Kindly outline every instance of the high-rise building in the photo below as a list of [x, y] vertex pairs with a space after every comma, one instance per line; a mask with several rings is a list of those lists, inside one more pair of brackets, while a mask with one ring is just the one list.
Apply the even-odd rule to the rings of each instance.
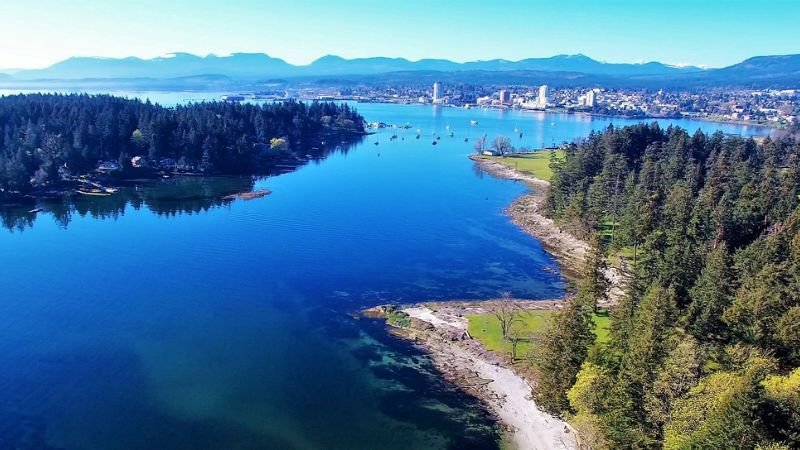
[[548, 101], [547, 95], [548, 93], [548, 87], [547, 85], [543, 85], [539, 87], [539, 89], [537, 101], [538, 106], [543, 107], [547, 105]]
[[438, 81], [433, 84], [433, 103], [438, 103], [441, 101], [440, 92], [440, 84]]
[[593, 107], [595, 106], [596, 98], [595, 96], [596, 94], [594, 90], [590, 90], [586, 93], [585, 98], [585, 105], [588, 107]]
[[510, 105], [511, 103], [511, 95], [509, 91], [505, 90], [500, 90], [499, 93], [499, 100], [500, 104], [505, 105]]

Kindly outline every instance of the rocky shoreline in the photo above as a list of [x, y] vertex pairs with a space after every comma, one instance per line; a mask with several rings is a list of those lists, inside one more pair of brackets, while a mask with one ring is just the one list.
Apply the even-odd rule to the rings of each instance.
[[[533, 449], [579, 449], [579, 436], [568, 423], [539, 410], [532, 398], [532, 386], [524, 376], [513, 369], [503, 356], [490, 351], [469, 335], [466, 314], [487, 314], [496, 300], [467, 302], [455, 301], [428, 303], [398, 307], [387, 305], [368, 309], [364, 312], [366, 316], [386, 318], [392, 333], [401, 338], [412, 341], [427, 351], [444, 378], [485, 403], [510, 434], [510, 440], [518, 450]], [[531, 190], [515, 200], [506, 210], [513, 223], [540, 241], [545, 250], [554, 256], [564, 276], [574, 279], [579, 278], [591, 249], [588, 243], [565, 231], [542, 213], [550, 183], [514, 169], [480, 155], [469, 156], [482, 169], [493, 176], [525, 183]], [[607, 307], [615, 304], [624, 293], [628, 278], [616, 268], [610, 266], [605, 273], [609, 286], [606, 299], [598, 304]], [[562, 307], [563, 299], [551, 300], [514, 300], [524, 309], [540, 309], [554, 310]]]
[[[444, 379], [462, 389], [465, 393], [481, 400], [504, 428], [509, 443], [518, 450], [544, 450], [557, 449], [570, 450], [578, 448], [578, 435], [569, 424], [540, 410], [531, 397], [532, 389], [529, 381], [509, 367], [502, 356], [487, 350], [469, 335], [465, 315], [486, 313], [492, 307], [492, 301], [465, 302], [451, 301], [449, 302], [426, 303], [402, 307], [388, 305], [371, 308], [363, 313], [370, 317], [386, 318], [392, 334], [415, 343], [427, 352]], [[544, 301], [520, 300], [519, 305], [525, 309], [557, 309], [563, 304], [559, 301]]]
[[[539, 240], [546, 251], [555, 257], [559, 264], [562, 273], [568, 278], [577, 279], [583, 271], [591, 248], [588, 243], [563, 230], [551, 219], [542, 214], [550, 183], [526, 173], [522, 173], [500, 163], [479, 155], [468, 156], [483, 170], [495, 177], [524, 182], [531, 190], [518, 198], [504, 211], [511, 217], [513, 223]], [[610, 265], [604, 270], [609, 287], [606, 300], [599, 302], [599, 306], [607, 307], [617, 303], [624, 294], [629, 277], [616, 268]]]
[[535, 237], [542, 243], [543, 247], [557, 259], [563, 271], [570, 276], [575, 276], [581, 272], [590, 249], [588, 244], [569, 233], [562, 230], [550, 219], [546, 217], [541, 213], [551, 183], [528, 174], [517, 171], [509, 167], [485, 157], [478, 155], [470, 155], [470, 159], [474, 161], [481, 169], [496, 177], [525, 183], [531, 190], [518, 198], [505, 210], [512, 219], [513, 223]]

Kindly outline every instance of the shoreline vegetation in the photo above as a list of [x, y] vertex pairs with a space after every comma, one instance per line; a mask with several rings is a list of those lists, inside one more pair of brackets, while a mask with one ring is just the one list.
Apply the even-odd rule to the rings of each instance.
[[590, 236], [602, 255], [630, 257], [635, 278], [611, 314], [611, 339], [598, 352], [586, 338], [592, 328], [586, 319], [598, 291], [591, 272], [578, 290], [582, 311], [562, 315], [553, 323], [556, 339], [543, 339], [543, 358], [537, 362], [537, 404], [550, 413], [568, 418], [594, 450], [617, 448], [721, 448], [774, 449], [797, 448], [800, 443], [800, 330], [797, 326], [800, 308], [800, 141], [789, 135], [757, 139], [667, 127], [652, 123], [595, 131], [583, 140], [565, 146], [566, 158], [553, 163], [554, 174], [546, 205], [547, 215], [580, 236]]
[[[798, 448], [800, 420], [800, 248], [800, 141], [790, 136], [759, 139], [687, 131], [678, 127], [661, 128], [656, 123], [605, 129], [564, 147], [565, 157], [552, 160], [553, 175], [547, 195], [531, 202], [524, 219], [535, 221], [528, 229], [540, 234], [544, 215], [563, 228], [592, 242], [585, 253], [575, 249], [561, 254], [560, 261], [584, 260], [586, 266], [575, 296], [555, 307], [548, 327], [533, 344], [534, 398], [539, 410], [570, 421], [580, 438], [579, 447], [598, 450], [616, 448], [727, 448], [734, 441], [739, 449], [781, 449]], [[489, 337], [500, 335], [513, 346], [520, 336], [509, 327], [509, 308], [489, 307], [502, 329], [499, 334], [490, 322], [466, 336], [494, 346]], [[601, 321], [597, 319], [599, 298], [610, 297], [614, 269], [620, 274], [621, 294], [609, 310], [608, 337], [601, 343]], [[513, 171], [520, 161], [472, 157], [491, 173], [545, 185]], [[417, 316], [434, 325], [443, 318], [429, 313]], [[414, 307], [402, 309], [413, 318]]]
[[[654, 123], [607, 129], [564, 147], [565, 157], [553, 159], [551, 183], [533, 176], [542, 167], [529, 166], [531, 173], [518, 172], [521, 160], [472, 155], [472, 160], [492, 175], [527, 183], [534, 190], [514, 201], [507, 211], [515, 223], [538, 238], [567, 271], [578, 273], [576, 295], [539, 304], [553, 315], [545, 330], [531, 339], [542, 320], [507, 293], [500, 299], [477, 303], [485, 309], [476, 315], [471, 306], [428, 304], [386, 308], [388, 325], [413, 330], [406, 334], [428, 350], [447, 378], [484, 401], [504, 425], [512, 428], [514, 445], [523, 448], [557, 448], [568, 445], [563, 436], [571, 433], [575, 448], [726, 448], [733, 442], [745, 449], [790, 449], [800, 445], [800, 250], [800, 142], [792, 137], [756, 139], [688, 131], [675, 126], [663, 129]], [[521, 342], [528, 343], [533, 380], [528, 388], [512, 389], [527, 373], [517, 365]], [[562, 433], [553, 431], [551, 419], [563, 424]], [[531, 326], [522, 334], [513, 326], [524, 322]], [[496, 138], [493, 153], [505, 154]], [[608, 322], [597, 315], [606, 310]]]
[[[485, 404], [507, 433], [505, 443], [518, 450], [537, 449], [581, 449], [580, 438], [576, 430], [567, 422], [540, 409], [533, 399], [533, 374], [518, 363], [517, 341], [512, 353], [488, 349], [488, 339], [470, 334], [470, 328], [486, 331], [487, 323], [494, 321], [504, 301], [512, 301], [517, 319], [538, 314], [543, 316], [537, 322], [542, 325], [527, 328], [520, 340], [532, 345], [537, 333], [541, 333], [550, 313], [564, 308], [566, 298], [547, 300], [504, 299], [477, 301], [426, 302], [402, 306], [383, 305], [367, 309], [363, 312], [366, 317], [386, 319], [390, 332], [396, 336], [413, 342], [425, 349], [444, 378]], [[556, 258], [565, 277], [574, 280], [580, 277], [592, 251], [589, 244], [559, 227], [542, 213], [550, 182], [535, 175], [546, 178], [549, 170], [524, 172], [510, 162], [502, 158], [473, 154], [468, 157], [483, 170], [495, 177], [524, 182], [530, 189], [506, 209], [514, 224], [540, 241], [545, 249]], [[604, 273], [609, 290], [597, 306], [605, 315], [603, 334], [607, 335], [607, 308], [615, 304], [624, 293], [628, 279], [620, 270], [609, 266]], [[608, 337], [598, 335], [598, 342]]]

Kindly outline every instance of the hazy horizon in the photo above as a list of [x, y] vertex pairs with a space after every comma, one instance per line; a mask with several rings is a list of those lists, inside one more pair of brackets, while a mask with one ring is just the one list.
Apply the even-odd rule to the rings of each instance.
[[[800, 19], [800, 3], [784, 0], [774, 0], [769, 7], [758, 8], [739, 0], [711, 0], [700, 3], [683, 0], [668, 2], [629, 2], [620, 0], [549, 2], [506, 1], [501, 5], [482, 2], [428, 2], [409, 0], [398, 9], [360, 0], [341, 1], [335, 8], [320, 0], [301, 0], [290, 4], [244, 0], [233, 5], [204, 0], [190, 2], [181, 0], [164, 4], [150, 0], [133, 3], [119, 1], [95, 2], [45, 0], [32, 4], [18, 2], [5, 6], [5, 17], [15, 17], [0, 29], [0, 41], [15, 44], [0, 47], [0, 69], [40, 69], [74, 56], [119, 58], [132, 56], [147, 59], [178, 52], [197, 54], [266, 53], [295, 65], [304, 65], [331, 53], [348, 59], [380, 56], [412, 59], [446, 59], [457, 62], [495, 59], [516, 60], [566, 54], [583, 54], [599, 61], [629, 63], [656, 61], [676, 66], [691, 65], [711, 68], [728, 66], [753, 56], [800, 53], [800, 35], [788, 32]], [[778, 5], [782, 14], [773, 14]]]

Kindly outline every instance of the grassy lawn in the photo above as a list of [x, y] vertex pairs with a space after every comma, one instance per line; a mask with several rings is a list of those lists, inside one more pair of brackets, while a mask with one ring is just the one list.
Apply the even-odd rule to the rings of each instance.
[[[479, 341], [489, 350], [503, 354], [511, 354], [511, 342], [503, 339], [499, 321], [493, 314], [482, 314], [480, 315], [468, 315], [468, 330], [471, 336]], [[554, 312], [543, 310], [520, 312], [520, 321], [513, 326], [523, 336], [528, 336], [543, 331], [549, 319]], [[597, 344], [603, 344], [609, 341], [610, 319], [607, 310], [601, 310], [593, 316], [597, 338]], [[517, 347], [517, 357], [522, 357], [528, 353], [532, 344], [528, 342], [520, 342]]]
[[609, 315], [609, 311], [605, 309], [599, 309], [598, 312], [593, 315], [593, 321], [595, 325], [596, 344], [602, 345], [606, 343], [610, 340], [610, 333], [611, 321]]
[[[480, 315], [468, 315], [468, 330], [471, 336], [479, 341], [488, 349], [495, 352], [506, 354], [511, 353], [511, 343], [503, 339], [499, 321], [493, 314], [482, 314]], [[542, 330], [547, 323], [547, 321], [552, 312], [550, 311], [527, 311], [520, 314], [520, 323], [514, 325], [515, 328], [519, 330], [521, 335], [532, 334]], [[529, 349], [531, 344], [527, 342], [519, 342], [517, 349], [517, 355], [525, 355]]]
[[[549, 166], [551, 153], [549, 150], [542, 150], [527, 154], [515, 154], [502, 157], [491, 157], [493, 160], [522, 172], [527, 172], [540, 179], [550, 181], [552, 177], [553, 173]], [[557, 150], [555, 154], [557, 158], [563, 158], [564, 154], [564, 150]]]

